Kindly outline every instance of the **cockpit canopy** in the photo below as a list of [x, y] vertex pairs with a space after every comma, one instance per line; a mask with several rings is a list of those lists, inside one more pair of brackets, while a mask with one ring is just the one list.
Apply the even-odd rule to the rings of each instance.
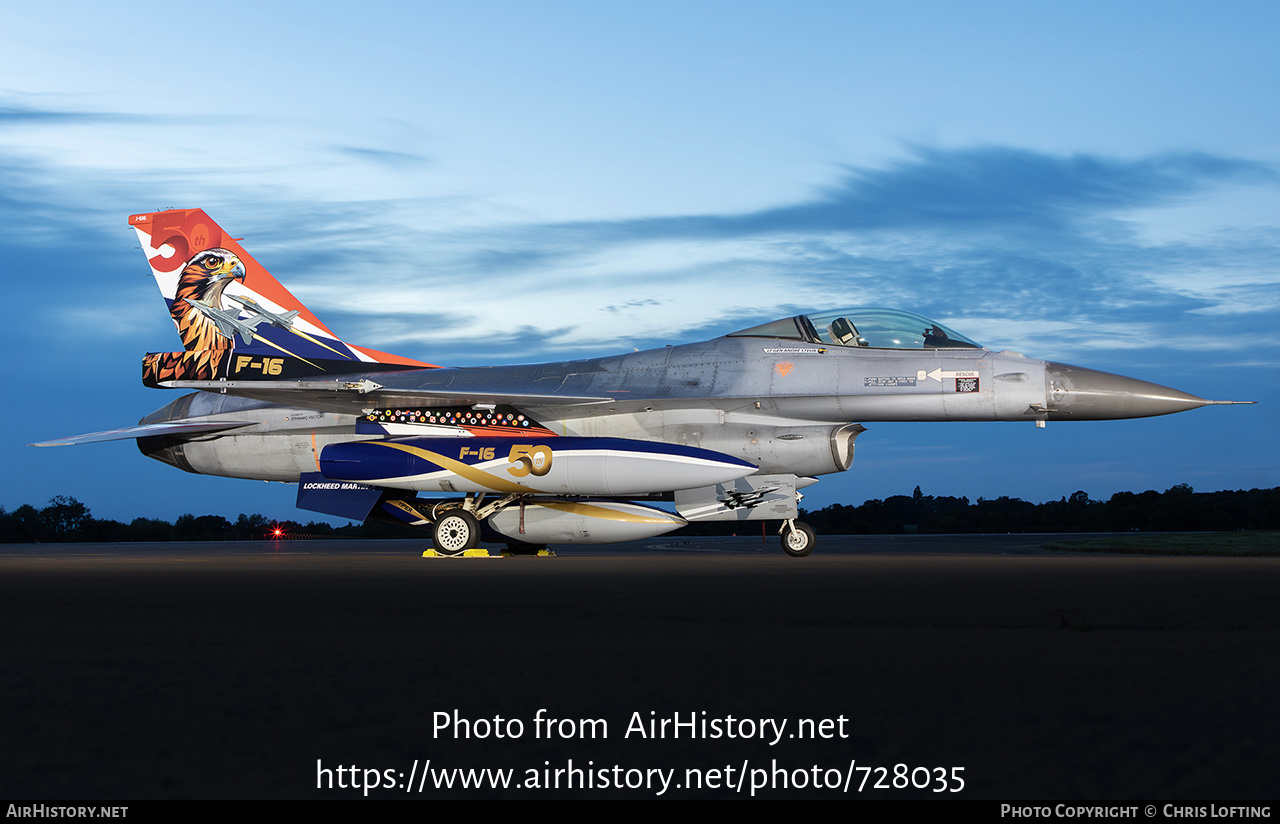
[[730, 334], [726, 337], [766, 337], [799, 340], [809, 343], [835, 346], [901, 349], [981, 348], [979, 344], [945, 326], [916, 314], [900, 310], [874, 307], [861, 307], [827, 313], [802, 315], [781, 319]]

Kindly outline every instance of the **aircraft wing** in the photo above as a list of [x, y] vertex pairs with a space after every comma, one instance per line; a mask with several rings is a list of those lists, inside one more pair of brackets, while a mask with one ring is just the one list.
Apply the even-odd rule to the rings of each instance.
[[85, 434], [31, 444], [30, 446], [42, 447], [61, 446], [168, 435], [182, 435], [210, 433], [254, 425], [253, 421], [212, 421], [190, 422], [176, 421], [140, 425]]
[[275, 381], [253, 380], [177, 380], [159, 382], [164, 387], [218, 392], [290, 406], [347, 414], [357, 414], [362, 410], [372, 407], [469, 406], [477, 404], [514, 405], [579, 405], [612, 402], [614, 398], [607, 396], [579, 396], [476, 390], [422, 389], [387, 387], [367, 378], [359, 380], [291, 380]]

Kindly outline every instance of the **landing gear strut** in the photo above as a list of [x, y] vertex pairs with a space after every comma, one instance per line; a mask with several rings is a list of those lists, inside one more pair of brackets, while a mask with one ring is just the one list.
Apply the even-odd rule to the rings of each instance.
[[814, 531], [808, 524], [792, 519], [784, 522], [781, 532], [781, 541], [783, 549], [791, 557], [806, 557], [812, 552], [816, 542], [816, 536]]

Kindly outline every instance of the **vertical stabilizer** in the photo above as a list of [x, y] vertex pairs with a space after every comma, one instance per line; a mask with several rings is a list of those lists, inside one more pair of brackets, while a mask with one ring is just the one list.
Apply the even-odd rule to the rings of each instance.
[[149, 384], [174, 379], [208, 379], [225, 376], [232, 351], [243, 357], [242, 364], [267, 364], [284, 357], [312, 366], [318, 371], [355, 371], [374, 364], [403, 367], [428, 367], [432, 365], [352, 345], [342, 341], [202, 210], [190, 209], [131, 215], [128, 222], [135, 230], [186, 351], [149, 356], [144, 365], [144, 378]]

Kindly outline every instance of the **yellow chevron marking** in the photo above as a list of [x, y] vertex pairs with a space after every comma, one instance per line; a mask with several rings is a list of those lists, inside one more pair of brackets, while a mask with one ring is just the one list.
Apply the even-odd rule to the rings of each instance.
[[322, 369], [318, 365], [293, 353], [286, 349], [256, 334], [252, 337], [256, 340], [266, 344], [292, 357], [309, 364], [319, 370]]
[[304, 332], [290, 328], [288, 331], [326, 349], [328, 349], [341, 357], [350, 360], [355, 360], [349, 355], [345, 354], [338, 350], [332, 348], [321, 341]]

